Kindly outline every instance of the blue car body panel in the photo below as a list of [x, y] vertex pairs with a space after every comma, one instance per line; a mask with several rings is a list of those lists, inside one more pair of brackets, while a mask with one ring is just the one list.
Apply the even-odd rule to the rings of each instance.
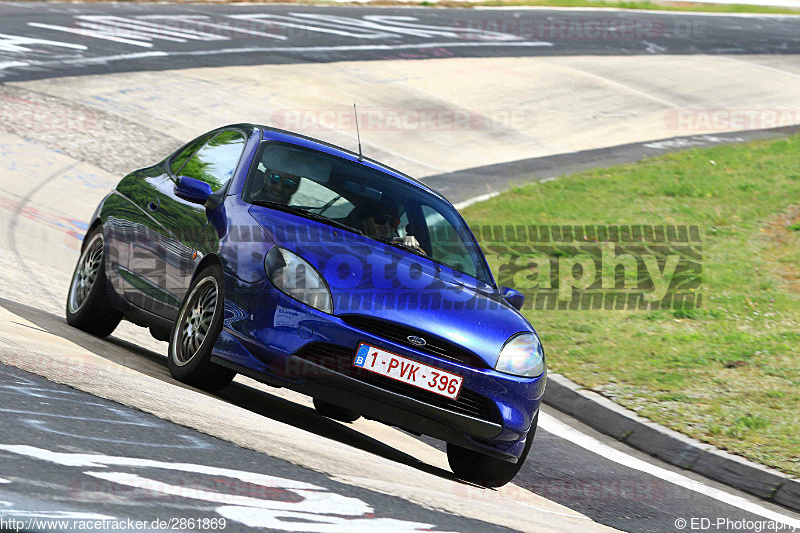
[[[252, 125], [227, 126], [243, 133], [247, 138], [240, 163], [213, 209], [174, 196], [175, 177], [170, 168], [170, 159], [126, 176], [97, 209], [91, 225], [102, 224], [107, 245], [106, 275], [113, 304], [135, 323], [168, 332], [195, 274], [211, 260], [221, 265], [225, 276], [223, 329], [214, 346], [212, 361], [272, 385], [289, 387], [361, 412], [366, 416], [515, 462], [521, 451], [544, 392], [547, 373], [535, 378], [513, 376], [493, 370], [502, 347], [516, 333], [536, 333], [522, 314], [505, 301], [493, 281], [490, 285], [420, 256], [308, 218], [245, 202], [240, 196], [260, 143], [272, 140], [305, 147], [363, 164], [443, 199], [420, 182], [371, 160], [359, 161], [357, 154], [301, 136]], [[464, 377], [459, 400], [445, 400], [356, 373], [351, 364], [358, 344], [363, 342]], [[334, 304], [333, 315], [321, 312], [287, 296], [269, 282], [264, 265], [265, 254], [276, 244], [298, 254], [316, 267], [329, 285]], [[456, 357], [415, 346], [390, 332], [409, 332], [428, 337], [460, 354]]]

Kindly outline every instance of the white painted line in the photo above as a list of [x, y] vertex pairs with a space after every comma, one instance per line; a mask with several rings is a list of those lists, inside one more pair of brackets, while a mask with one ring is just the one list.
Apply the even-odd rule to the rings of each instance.
[[663, 104], [676, 109], [681, 109], [685, 107], [656, 96], [605, 77], [573, 67], [569, 67], [561, 64], [556, 64], [556, 67], [575, 72], [585, 76], [593, 78], [605, 83], [639, 95], [646, 98]]
[[[488, 200], [493, 198], [503, 193], [501, 192], [494, 192], [474, 197], [453, 205], [457, 210], [461, 210], [474, 204]], [[534, 185], [538, 183], [544, 183], [556, 180], [558, 177], [551, 177], [542, 179], [533, 181], [525, 185]]]
[[773, 511], [739, 496], [708, 486], [701, 482], [690, 479], [680, 474], [651, 464], [611, 447], [592, 437], [584, 434], [546, 413], [540, 411], [539, 427], [546, 431], [571, 442], [593, 453], [624, 466], [635, 469], [671, 483], [717, 500], [740, 509], [795, 528], [800, 528], [800, 520]]
[[105, 56], [85, 58], [79, 58], [47, 63], [47, 65], [68, 64], [74, 64], [78, 65], [89, 64], [104, 64], [110, 62], [157, 57], [163, 57], [169, 55], [169, 54], [165, 52], [156, 51], [152, 52], [136, 53]]
[[0, 70], [3, 70], [8, 68], [29, 66], [29, 63], [21, 62], [2, 62], [4, 63], [0, 63]]
[[12, 482], [8, 480], [3, 478], [0, 478], [0, 484], [8, 484]]
[[454, 205], [455, 208], [460, 211], [476, 203], [482, 202], [488, 200], [497, 196], [501, 194], [500, 192], [492, 192], [472, 198]]
[[441, 42], [395, 45], [350, 45], [303, 47], [261, 47], [199, 51], [179, 52], [167, 53], [171, 56], [190, 55], [210, 55], [253, 52], [314, 52], [337, 51], [390, 51], [394, 50], [460, 47], [546, 47], [553, 46], [553, 43], [541, 41], [528, 41], [524, 42]]
[[156, 39], [161, 39], [174, 42], [187, 43], [186, 39], [168, 36], [158, 35], [149, 30], [144, 28], [140, 29], [136, 29], [117, 27], [113, 24], [103, 23], [97, 23], [90, 21], [77, 21], [77, 25], [83, 28], [89, 28], [105, 35], [112, 35], [118, 38], [129, 38], [134, 40], [149, 41]]
[[141, 16], [136, 18], [142, 19], [157, 20], [176, 20], [226, 31], [232, 34], [238, 33], [282, 40], [288, 40], [287, 36], [252, 30], [234, 25], [227, 25], [210, 22], [200, 19], [208, 17], [191, 15], [181, 16], [171, 16], [151, 15], [149, 16]]
[[195, 40], [210, 41], [229, 40], [228, 37], [197, 31], [182, 28], [180, 29], [174, 29], [167, 25], [161, 25], [143, 21], [111, 16], [81, 16], [77, 18], [85, 20], [89, 20], [96, 23], [123, 28], [128, 28], [134, 31], [139, 32], [151, 33], [160, 38], [175, 38]]
[[291, 16], [312, 21], [329, 21], [334, 24], [350, 27], [373, 29], [379, 32], [389, 32], [397, 34], [413, 35], [426, 38], [441, 37], [459, 38], [466, 34], [470, 34], [474, 36], [483, 35], [487, 40], [500, 41], [511, 41], [523, 40], [519, 37], [512, 35], [466, 27], [460, 28], [415, 23], [418, 19], [414, 17], [391, 15], [370, 15], [359, 18], [354, 18], [313, 13], [290, 13]]
[[800, 74], [785, 70], [774, 67], [773, 66], [765, 65], [751, 61], [748, 61], [728, 56], [716, 56], [720, 59], [741, 64], [745, 64], [757, 68], [797, 78], [800, 78]]
[[14, 52], [29, 52], [30, 50], [20, 45], [47, 45], [74, 49], [79, 50], [87, 50], [86, 46], [74, 44], [28, 37], [4, 34], [0, 33], [0, 50]]
[[430, 48], [453, 47], [489, 47], [502, 46], [525, 47], [552, 46], [552, 43], [542, 42], [501, 43], [457, 43], [439, 42], [434, 43], [399, 45], [369, 45], [335, 46], [303, 47], [294, 48], [290, 47], [265, 47], [179, 52], [169, 52], [159, 51], [70, 59], [55, 61], [30, 61], [28, 65], [42, 67], [54, 67], [64, 65], [104, 64], [112, 62], [159, 57], [190, 56], [203, 56], [258, 52], [297, 52], [379, 50], [421, 49]]
[[121, 38], [98, 31], [93, 31], [86, 29], [73, 28], [32, 22], [28, 22], [29, 26], [76, 34], [86, 37], [90, 37], [138, 46], [147, 47], [152, 47], [152, 44], [144, 42]]
[[17, 509], [4, 509], [3, 511], [6, 516], [12, 516], [16, 518], [28, 518], [73, 520], [92, 521], [103, 521], [118, 520], [115, 516], [105, 515], [88, 512], [72, 511], [36, 511]]
[[358, 28], [353, 28], [354, 31], [347, 31], [343, 29], [335, 29], [343, 27], [325, 22], [316, 22], [317, 25], [302, 24], [303, 21], [293, 17], [279, 15], [257, 14], [245, 14], [241, 15], [229, 15], [229, 18], [244, 20], [248, 20], [264, 24], [269, 27], [280, 26], [321, 33], [325, 33], [361, 39], [376, 39], [389, 37], [393, 36], [384, 32], [377, 32], [364, 28], [363, 31], [357, 32]]

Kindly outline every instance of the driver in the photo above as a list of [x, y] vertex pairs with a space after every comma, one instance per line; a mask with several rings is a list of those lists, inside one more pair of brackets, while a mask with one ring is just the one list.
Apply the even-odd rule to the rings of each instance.
[[292, 197], [297, 191], [300, 184], [301, 176], [267, 168], [263, 168], [263, 185], [256, 195], [258, 199], [281, 204], [288, 205]]
[[381, 200], [374, 210], [367, 211], [361, 223], [365, 235], [375, 238], [394, 241], [415, 249], [425, 256], [425, 254], [416, 238], [412, 235], [400, 236], [397, 230], [400, 223], [398, 208], [393, 202], [386, 200]]

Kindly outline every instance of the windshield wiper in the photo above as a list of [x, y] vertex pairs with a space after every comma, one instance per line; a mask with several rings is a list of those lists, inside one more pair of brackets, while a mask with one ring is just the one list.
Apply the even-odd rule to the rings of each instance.
[[374, 237], [374, 239], [378, 241], [406, 251], [408, 251], [420, 256], [427, 257], [427, 254], [419, 248], [417, 248], [407, 245], [400, 241], [396, 241], [389, 239]]
[[323, 215], [311, 212], [304, 208], [287, 205], [275, 202], [260, 200], [250, 201], [255, 205], [271, 208], [322, 222], [363, 236], [363, 231]]

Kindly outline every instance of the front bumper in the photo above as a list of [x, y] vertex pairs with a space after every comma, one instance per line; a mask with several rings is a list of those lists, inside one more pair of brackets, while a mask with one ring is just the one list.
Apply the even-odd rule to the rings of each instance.
[[[228, 313], [235, 304], [227, 301], [225, 326], [215, 347], [212, 361], [270, 385], [286, 387], [355, 411], [366, 417], [405, 429], [413, 433], [424, 434], [495, 457], [514, 462], [521, 455], [532, 420], [538, 410], [544, 390], [546, 374], [537, 378], [521, 378], [500, 373], [488, 368], [477, 368], [431, 355], [354, 327], [338, 317], [319, 312], [274, 291], [262, 291], [256, 305], [246, 306], [260, 310], [258, 315]], [[356, 348], [361, 341], [465, 377], [458, 403], [403, 383], [381, 381], [381, 377], [359, 375], [358, 369], [352, 365]]]

